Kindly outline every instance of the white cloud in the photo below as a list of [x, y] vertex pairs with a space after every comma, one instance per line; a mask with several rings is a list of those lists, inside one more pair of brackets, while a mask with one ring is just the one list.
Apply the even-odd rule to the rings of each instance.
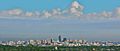
[[43, 15], [42, 16], [47, 18], [53, 15], [47, 11], [43, 11]]
[[71, 6], [70, 10], [70, 14], [71, 13], [77, 16], [80, 16], [84, 13], [82, 12], [83, 10], [85, 8], [76, 1], [74, 1]]
[[34, 13], [32, 12], [27, 12], [26, 11], [25, 16], [29, 17], [34, 16]]
[[18, 9], [12, 9], [14, 10], [9, 10], [8, 13], [10, 15], [18, 15], [22, 14], [22, 10]]
[[85, 8], [76, 1], [74, 1], [71, 6], [72, 8], [79, 9], [81, 11]]
[[120, 17], [120, 7], [116, 8], [115, 12], [116, 16]]
[[11, 9], [13, 10], [9, 10], [1, 11], [1, 14], [0, 15], [3, 16], [19, 16], [24, 12], [20, 9]]
[[59, 8], [55, 9], [52, 10], [52, 15], [60, 15], [61, 13], [61, 9]]
[[24, 11], [24, 12], [20, 9], [14, 9], [10, 10], [0, 11], [0, 16], [11, 16], [26, 17], [31, 17], [35, 18], [33, 17], [44, 18], [50, 18], [65, 19], [71, 19], [69, 18], [74, 19], [88, 19], [89, 20], [94, 19], [98, 20], [96, 19], [106, 19], [120, 17], [120, 7], [119, 7], [114, 11], [110, 12], [106, 11], [100, 12], [102, 13], [98, 13], [92, 12], [94, 13], [83, 14], [84, 12], [83, 13], [84, 7], [85, 6], [82, 6], [79, 2], [75, 1], [73, 2], [72, 3], [69, 9], [63, 10], [59, 9], [61, 8], [54, 9], [51, 11], [45, 11], [41, 12], [37, 11], [33, 12], [28, 12]]

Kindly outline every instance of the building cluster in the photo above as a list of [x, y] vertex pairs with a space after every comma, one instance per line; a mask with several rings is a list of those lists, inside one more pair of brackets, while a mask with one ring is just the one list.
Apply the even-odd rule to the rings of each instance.
[[21, 40], [15, 41], [0, 41], [0, 44], [3, 45], [17, 46], [26, 46], [30, 45], [39, 46], [120, 46], [120, 42], [106, 41], [93, 41], [79, 40], [69, 40], [71, 39], [68, 40], [67, 38], [63, 38], [62, 40], [61, 36], [59, 36], [57, 41], [53, 40], [54, 39], [46, 40], [29, 40], [25, 41]]

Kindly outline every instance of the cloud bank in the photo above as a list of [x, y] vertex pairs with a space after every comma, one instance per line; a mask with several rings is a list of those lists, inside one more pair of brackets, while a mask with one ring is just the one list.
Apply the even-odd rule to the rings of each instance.
[[0, 11], [0, 17], [13, 17], [11, 18], [16, 17], [22, 18], [20, 17], [25, 18], [44, 18], [48, 19], [49, 18], [64, 19], [84, 19], [91, 20], [96, 19], [94, 20], [101, 19], [116, 19], [120, 18], [120, 7], [119, 7], [114, 10], [110, 12], [106, 11], [102, 11], [101, 13], [95, 13], [97, 12], [85, 14], [83, 11], [84, 10], [84, 6], [79, 3], [80, 2], [75, 1], [73, 3], [72, 1], [70, 8], [66, 10], [61, 10], [60, 8], [54, 9], [51, 11], [47, 11], [45, 10], [41, 12], [35, 11], [34, 12], [30, 12], [24, 11], [18, 8], [16, 9], [6, 10]]

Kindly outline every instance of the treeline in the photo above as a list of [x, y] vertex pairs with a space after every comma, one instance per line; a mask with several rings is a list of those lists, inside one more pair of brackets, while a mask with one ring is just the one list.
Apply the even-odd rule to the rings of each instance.
[[35, 46], [31, 45], [25, 46], [18, 46], [20, 47], [12, 46], [4, 45], [0, 45], [0, 51], [120, 51], [120, 46], [79, 46], [75, 47], [61, 46], [55, 46], [57, 47], [53, 46], [44, 46], [46, 47], [40, 46]]

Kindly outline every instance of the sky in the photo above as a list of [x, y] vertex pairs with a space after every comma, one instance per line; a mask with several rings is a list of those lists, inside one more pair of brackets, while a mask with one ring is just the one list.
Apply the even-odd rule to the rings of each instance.
[[[62, 37], [66, 37], [72, 39], [77, 39], [94, 40], [106, 40], [119, 41], [120, 37], [119, 38], [120, 34], [120, 8], [119, 10], [120, 4], [120, 0], [68, 0], [70, 1], [66, 0], [0, 0], [0, 40], [14, 40], [23, 39], [21, 40], [30, 39], [48, 39], [52, 37], [57, 39], [58, 35], [62, 35]], [[39, 11], [41, 13], [39, 17], [39, 15], [34, 13], [35, 11]], [[75, 1], [77, 1], [80, 5], [75, 4], [76, 2], [73, 4], [71, 4]], [[59, 10], [51, 11], [58, 8], [60, 8], [60, 12]], [[81, 8], [77, 8], [78, 7], [79, 7]], [[65, 13], [63, 12], [66, 11]], [[67, 12], [67, 17], [66, 15]], [[80, 9], [80, 11], [78, 10]], [[54, 13], [55, 11], [55, 15]], [[72, 5], [74, 6], [71, 6]], [[74, 15], [71, 15], [72, 14]]]
[[[66, 0], [56, 0], [58, 1], [54, 0], [23, 0], [25, 1], [17, 0], [11, 0], [13, 1], [9, 0], [1, 0], [0, 2], [0, 6], [1, 6], [0, 10], [12, 9], [15, 8], [20, 8], [26, 11], [31, 11], [38, 10], [36, 11], [41, 10], [50, 10], [56, 8], [58, 8], [67, 9], [74, 0], [68, 0], [70, 1]], [[85, 12], [88, 12], [86, 13], [91, 12], [100, 12], [105, 10], [110, 11], [114, 10], [116, 7], [120, 6], [119, 2], [120, 4], [120, 1], [118, 0], [76, 0], [79, 2], [83, 5], [85, 6]]]

